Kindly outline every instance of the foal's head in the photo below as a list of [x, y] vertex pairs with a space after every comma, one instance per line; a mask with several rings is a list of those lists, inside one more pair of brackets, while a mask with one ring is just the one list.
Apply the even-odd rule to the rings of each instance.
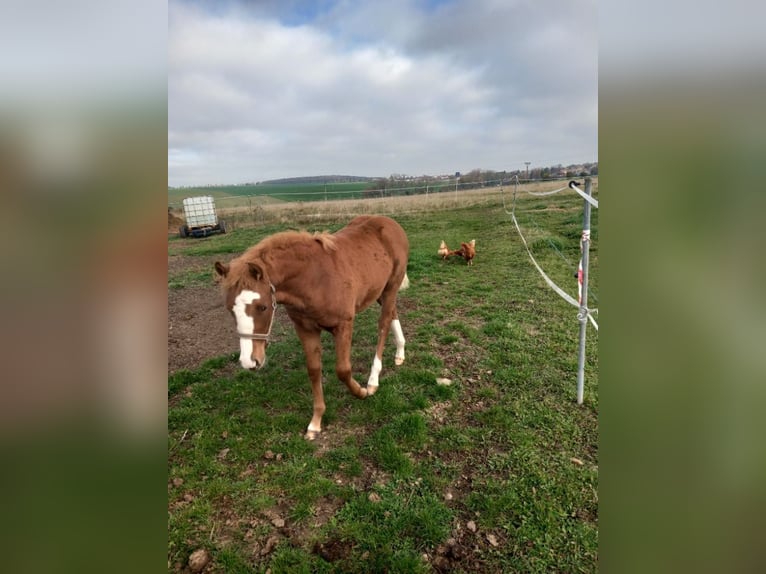
[[240, 354], [239, 361], [243, 368], [250, 369], [261, 368], [266, 362], [266, 348], [274, 318], [276, 303], [274, 288], [260, 266], [253, 262], [243, 262], [234, 260], [231, 265], [215, 262], [215, 271], [221, 276], [226, 306], [235, 318], [237, 331], [240, 338]]

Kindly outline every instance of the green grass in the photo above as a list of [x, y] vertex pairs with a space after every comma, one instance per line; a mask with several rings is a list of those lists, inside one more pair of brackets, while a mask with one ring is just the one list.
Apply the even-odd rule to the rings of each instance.
[[[351, 182], [347, 183], [318, 184], [273, 184], [216, 186], [193, 188], [168, 189], [168, 204], [180, 206], [184, 198], [205, 195], [209, 195], [218, 200], [240, 197], [244, 198], [249, 196], [268, 197], [283, 201], [312, 201], [342, 199], [357, 199], [363, 196], [363, 190], [370, 186], [370, 182]], [[226, 207], [232, 204], [222, 201], [221, 206]]]
[[[455, 572], [594, 572], [598, 561], [598, 368], [597, 333], [588, 327], [585, 405], [575, 403], [578, 325], [575, 311], [547, 287], [532, 265], [502, 205], [490, 205], [398, 219], [410, 238], [409, 289], [401, 293], [399, 309], [408, 346], [405, 365], [394, 368], [392, 343], [386, 348], [379, 392], [364, 401], [357, 400], [335, 379], [332, 340], [323, 334], [326, 409], [323, 437], [313, 444], [301, 438], [311, 415], [311, 395], [299, 342], [293, 332], [270, 345], [267, 366], [256, 374], [235, 369], [236, 355], [214, 358], [196, 370], [174, 373], [169, 380], [169, 481], [168, 558], [171, 571], [197, 548], [209, 548], [215, 572], [433, 572], [447, 564]], [[551, 202], [561, 210], [542, 210], [540, 200], [521, 200], [516, 215], [539, 263], [556, 282], [575, 297], [582, 201], [565, 193]], [[188, 256], [233, 256], [262, 237], [285, 227], [247, 230], [187, 243], [169, 242], [171, 253]], [[370, 309], [356, 317], [352, 362], [357, 380], [365, 381], [374, 349], [378, 310]], [[450, 245], [476, 238], [477, 257], [472, 268], [457, 259], [444, 262], [435, 253], [442, 238]], [[598, 213], [594, 209], [592, 225], [591, 284], [598, 288]], [[436, 377], [450, 378], [451, 386], [436, 385]], [[263, 551], [270, 536], [277, 540], [270, 552]], [[281, 529], [271, 522], [277, 515], [287, 523]], [[345, 220], [323, 228], [338, 229]]]

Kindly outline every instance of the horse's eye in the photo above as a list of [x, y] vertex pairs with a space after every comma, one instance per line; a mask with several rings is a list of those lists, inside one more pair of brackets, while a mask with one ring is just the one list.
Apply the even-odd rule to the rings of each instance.
[[261, 312], [265, 311], [268, 308], [264, 305], [258, 305], [257, 309]]

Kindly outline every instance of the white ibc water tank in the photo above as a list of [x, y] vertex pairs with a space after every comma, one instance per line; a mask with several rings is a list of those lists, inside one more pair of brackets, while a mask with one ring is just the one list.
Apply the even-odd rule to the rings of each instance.
[[217, 219], [213, 197], [209, 196], [200, 196], [187, 198], [183, 200], [183, 206], [186, 225], [190, 228], [205, 226], [213, 226], [217, 225]]

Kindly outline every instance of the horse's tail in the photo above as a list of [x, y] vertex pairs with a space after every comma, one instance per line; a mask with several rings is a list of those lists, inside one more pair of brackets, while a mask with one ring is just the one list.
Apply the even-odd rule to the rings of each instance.
[[405, 275], [401, 284], [400, 289], [400, 290], [404, 290], [408, 288], [410, 286], [410, 282], [408, 278], [407, 274], [405, 271]]

